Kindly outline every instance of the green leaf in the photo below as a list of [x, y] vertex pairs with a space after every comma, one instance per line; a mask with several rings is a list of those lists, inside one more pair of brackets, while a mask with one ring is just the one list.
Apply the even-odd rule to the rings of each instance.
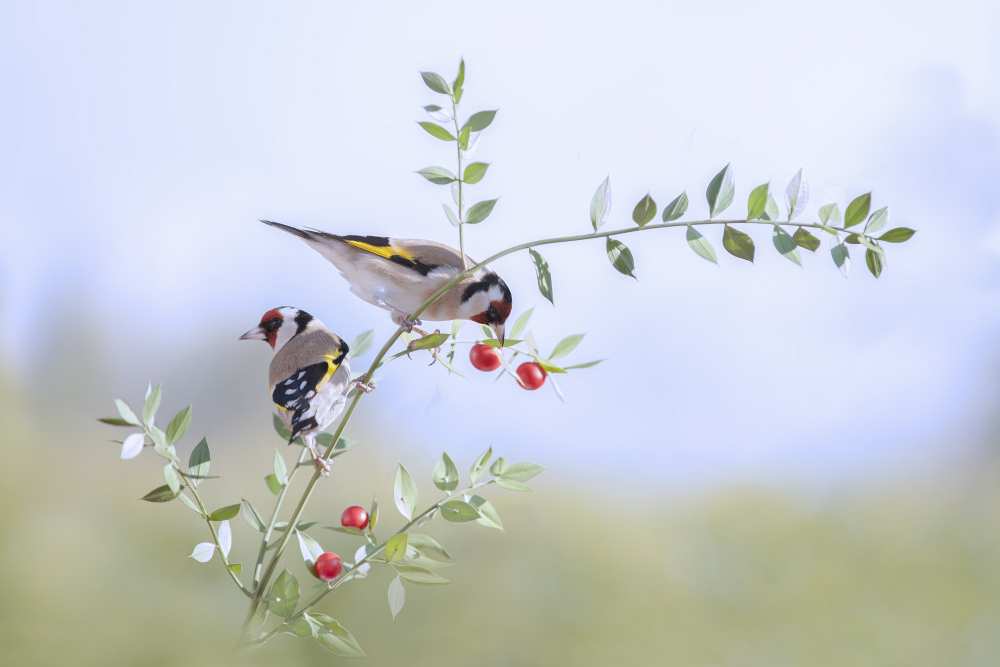
[[643, 227], [655, 218], [657, 210], [657, 206], [653, 198], [647, 193], [634, 207], [632, 215], [633, 220], [639, 227]]
[[849, 251], [847, 247], [844, 243], [839, 243], [831, 248], [831, 255], [835, 264], [840, 270], [842, 274], [846, 277], [848, 274], [850, 266], [849, 259]]
[[533, 307], [520, 314], [514, 323], [508, 335], [511, 338], [518, 338], [524, 331], [533, 313]]
[[456, 213], [451, 207], [446, 204], [442, 204], [442, 208], [443, 208], [450, 224], [455, 227], [458, 227], [460, 224]]
[[446, 521], [459, 523], [472, 521], [478, 519], [480, 515], [477, 509], [473, 505], [461, 500], [456, 499], [447, 501], [441, 505], [440, 510], [441, 515]]
[[686, 192], [682, 192], [663, 209], [662, 218], [663, 222], [668, 222], [679, 219], [687, 210], [689, 202]]
[[274, 430], [285, 443], [288, 443], [291, 437], [291, 431], [284, 422], [281, 417], [276, 414], [272, 415], [272, 422]]
[[445, 79], [437, 73], [431, 72], [419, 72], [424, 82], [432, 91], [442, 94], [451, 95], [452, 91]]
[[469, 128], [471, 131], [476, 132], [482, 131], [492, 123], [497, 112], [497, 110], [489, 110], [485, 111], [482, 111], [472, 114], [462, 127], [465, 128]]
[[211, 456], [208, 444], [206, 438], [202, 438], [194, 448], [189, 456], [188, 467], [188, 472], [192, 475], [199, 477], [207, 477], [210, 470]]
[[368, 512], [369, 518], [368, 528], [369, 532], [374, 531], [378, 522], [380, 514], [379, 511], [379, 505], [376, 498], [374, 496]]
[[431, 136], [444, 141], [455, 141], [455, 137], [447, 130], [438, 124], [427, 121], [419, 121], [418, 124]]
[[171, 501], [177, 497], [178, 493], [173, 491], [168, 485], [165, 484], [154, 489], [141, 498], [141, 500], [158, 503]]
[[606, 249], [608, 257], [615, 269], [621, 273], [636, 279], [634, 273], [635, 265], [631, 250], [621, 242], [609, 237], [606, 241]]
[[242, 565], [239, 563], [232, 563], [227, 566], [227, 569], [231, 572], [236, 575], [240, 574], [242, 570]]
[[265, 524], [259, 513], [250, 501], [246, 499], [241, 499], [241, 513], [243, 517], [251, 527], [261, 533], [265, 532], [266, 528]]
[[274, 474], [276, 479], [281, 486], [285, 486], [287, 483], [287, 469], [286, 464], [283, 458], [276, 449], [274, 453], [273, 468]]
[[466, 167], [463, 174], [463, 181], [467, 184], [475, 184], [480, 182], [486, 174], [489, 167], [489, 163], [479, 162], [473, 162]]
[[163, 469], [163, 475], [168, 487], [175, 495], [179, 494], [182, 487], [181, 482], [173, 463], [167, 463]]
[[421, 337], [417, 339], [410, 341], [407, 346], [407, 352], [435, 349], [446, 343], [450, 335], [438, 332], [435, 332]]
[[469, 498], [469, 503], [475, 507], [479, 512], [480, 516], [477, 522], [481, 525], [503, 531], [503, 525], [498, 513], [494, 506], [486, 499], [478, 495], [474, 495]]
[[[351, 358], [356, 358], [361, 356], [371, 347], [374, 337], [374, 330], [370, 329], [358, 335], [349, 345], [349, 353]], [[284, 424], [276, 415], [275, 418], [284, 428]]]
[[457, 468], [453, 461], [446, 452], [443, 452], [441, 458], [433, 470], [433, 483], [439, 490], [446, 491], [451, 491], [458, 487], [459, 479], [459, 473]]
[[428, 569], [414, 565], [398, 564], [393, 566], [401, 579], [414, 583], [434, 585], [450, 583], [449, 580]]
[[147, 425], [154, 423], [156, 413], [161, 403], [161, 388], [159, 384], [154, 387], [151, 386], [147, 391], [143, 409], [143, 420]]
[[492, 447], [490, 447], [480, 455], [473, 464], [470, 470], [470, 483], [474, 484], [478, 481], [489, 462], [492, 457]]
[[797, 245], [791, 236], [783, 229], [775, 224], [772, 236], [772, 241], [776, 250], [784, 257], [790, 261], [801, 266], [801, 261], [797, 251]]
[[409, 473], [403, 465], [399, 464], [395, 477], [394, 484], [394, 500], [397, 508], [402, 515], [408, 520], [412, 519], [413, 512], [416, 504], [417, 496], [417, 489]]
[[543, 472], [544, 468], [540, 465], [529, 463], [515, 463], [506, 467], [500, 476], [504, 479], [526, 482], [532, 479]]
[[455, 78], [452, 83], [453, 99], [456, 104], [460, 103], [463, 93], [463, 89], [465, 77], [465, 67], [464, 58], [460, 60], [460, 64]]
[[748, 209], [747, 218], [750, 220], [760, 219], [764, 216], [769, 194], [769, 183], [765, 183], [754, 188], [751, 192], [748, 199]]
[[792, 238], [797, 246], [808, 250], [814, 252], [819, 248], [821, 243], [819, 239], [807, 230], [805, 228], [799, 227], [793, 235]]
[[300, 595], [298, 580], [289, 572], [284, 569], [274, 582], [268, 592], [266, 599], [270, 611], [280, 617], [287, 618], [293, 614]]
[[713, 217], [727, 209], [732, 202], [735, 193], [733, 172], [731, 166], [728, 164], [712, 178], [707, 188], [706, 193], [707, 200], [710, 208], [710, 217]]
[[272, 473], [273, 474], [268, 474], [265, 478], [265, 482], [268, 488], [274, 495], [278, 495], [282, 491], [283, 486], [278, 480], [276, 476]]
[[388, 562], [403, 560], [406, 553], [408, 538], [406, 533], [398, 533], [389, 538], [384, 549], [385, 558]]
[[127, 426], [135, 426], [132, 423], [120, 418], [116, 417], [104, 417], [96, 419], [99, 422], [107, 425], [124, 427]]
[[833, 224], [834, 225], [839, 225], [841, 221], [841, 213], [838, 204], [834, 203], [829, 203], [820, 207], [819, 212], [820, 221], [825, 225]]
[[452, 560], [450, 553], [438, 542], [432, 537], [426, 534], [414, 533], [409, 533], [408, 546], [415, 548], [420, 554], [433, 560], [437, 560], [443, 562], [448, 562]]
[[592, 197], [590, 208], [590, 218], [595, 231], [604, 224], [610, 211], [611, 203], [610, 176], [607, 176], [604, 180], [598, 187]]
[[432, 183], [442, 185], [446, 185], [455, 181], [456, 177], [451, 171], [443, 167], [431, 166], [422, 169], [416, 172]]
[[768, 192], [763, 219], [771, 221], [777, 221], [780, 217], [780, 211], [776, 202], [772, 194]]
[[232, 504], [234, 505], [225, 506], [217, 509], [209, 515], [209, 520], [218, 522], [232, 519], [240, 513], [241, 505], [239, 504]]
[[493, 463], [490, 467], [490, 472], [495, 476], [501, 475], [506, 466], [504, 457], [498, 457]]
[[496, 484], [502, 488], [509, 490], [521, 492], [527, 492], [531, 490], [527, 485], [520, 481], [503, 478], [497, 479]]
[[893, 243], [902, 243], [910, 239], [915, 234], [915, 230], [903, 227], [900, 227], [891, 229], [880, 236], [878, 240]]
[[477, 224], [483, 221], [490, 215], [499, 199], [491, 199], [478, 202], [470, 207], [467, 212], [465, 222], [468, 224]]
[[603, 362], [603, 359], [596, 360], [567, 366], [565, 366], [563, 370], [566, 371], [580, 369], [584, 369], [593, 367]]
[[538, 288], [541, 294], [554, 305], [552, 278], [547, 261], [533, 248], [529, 248], [529, 254], [535, 266], [536, 276]]
[[707, 239], [694, 227], [689, 225], [687, 228], [686, 237], [689, 247], [698, 255], [706, 260], [717, 264], [717, 258], [714, 248], [708, 239]]
[[806, 207], [809, 197], [809, 190], [807, 182], [803, 178], [803, 170], [799, 169], [788, 184], [786, 191], [789, 212], [788, 219], [793, 220]]
[[754, 261], [755, 248], [751, 237], [745, 233], [728, 225], [724, 225], [723, 246], [729, 253], [736, 257], [752, 262]]
[[460, 147], [462, 151], [468, 150], [471, 133], [470, 127], [462, 127], [459, 133], [458, 142]]
[[585, 334], [573, 334], [562, 339], [554, 348], [551, 354], [549, 355], [548, 360], [552, 360], [566, 356], [574, 350], [584, 338]]
[[316, 639], [323, 647], [335, 654], [344, 657], [361, 658], [366, 656], [357, 640], [346, 628], [333, 618], [321, 613], [314, 613], [310, 615], [319, 626]]
[[883, 270], [883, 259], [881, 254], [871, 248], [867, 248], [865, 257], [866, 261], [866, 265], [870, 272], [875, 278], [879, 278]]
[[865, 227], [865, 233], [870, 235], [876, 233], [888, 225], [888, 207], [882, 207], [871, 214]]
[[168, 444], [172, 444], [181, 439], [186, 432], [190, 424], [191, 418], [191, 407], [187, 406], [176, 414], [169, 423], [166, 430], [166, 437]]
[[154, 425], [148, 425], [147, 428], [148, 435], [153, 442], [155, 451], [161, 455], [166, 457], [170, 456], [169, 451], [171, 447], [167, 444], [165, 435], [163, 431]]
[[400, 576], [395, 576], [389, 584], [387, 593], [388, 603], [391, 614], [394, 620], [402, 610], [405, 604], [405, 589]]
[[845, 236], [844, 243], [856, 245], [861, 244], [861, 238], [858, 234], [850, 233]]
[[114, 401], [117, 410], [122, 421], [123, 421], [130, 425], [136, 426], [141, 425], [141, 422], [129, 406], [125, 402], [120, 399], [115, 399]]
[[863, 222], [867, 217], [869, 212], [871, 201], [871, 193], [869, 192], [855, 198], [848, 206], [844, 216], [844, 227], [849, 228]]

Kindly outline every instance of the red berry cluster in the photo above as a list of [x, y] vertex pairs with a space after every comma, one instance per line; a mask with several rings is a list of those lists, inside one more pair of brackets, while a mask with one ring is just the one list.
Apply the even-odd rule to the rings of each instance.
[[[491, 372], [499, 368], [502, 364], [502, 358], [499, 349], [483, 343], [476, 343], [470, 351], [470, 362], [476, 369], [486, 372]], [[536, 390], [544, 384], [547, 374], [539, 363], [533, 361], [520, 364], [516, 370], [519, 385], [526, 390]]]

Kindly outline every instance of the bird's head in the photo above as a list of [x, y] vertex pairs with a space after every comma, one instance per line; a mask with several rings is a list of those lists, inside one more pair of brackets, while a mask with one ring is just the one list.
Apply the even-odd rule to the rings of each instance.
[[506, 283], [495, 273], [487, 272], [477, 279], [467, 284], [462, 294], [461, 301], [461, 309], [468, 319], [491, 327], [495, 333], [497, 340], [503, 342], [505, 323], [510, 314], [512, 306], [512, 294]]
[[306, 330], [315, 320], [311, 314], [298, 308], [285, 306], [268, 310], [263, 314], [257, 327], [251, 329], [240, 336], [240, 340], [264, 340], [276, 351], [280, 349], [294, 336]]

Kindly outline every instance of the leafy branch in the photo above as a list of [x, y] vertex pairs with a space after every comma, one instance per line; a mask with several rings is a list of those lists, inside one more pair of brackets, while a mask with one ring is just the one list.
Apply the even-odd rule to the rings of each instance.
[[[445, 453], [432, 473], [434, 484], [445, 495], [415, 515], [416, 485], [402, 464], [396, 472], [394, 502], [406, 522], [383, 541], [376, 539], [377, 503], [373, 502], [366, 525], [331, 527], [365, 539], [349, 565], [304, 532], [314, 524], [302, 518], [322, 474], [314, 469], [286, 522], [278, 519], [298, 470], [308, 465], [304, 449], [290, 472], [280, 452], [274, 452], [273, 471], [264, 479], [276, 499], [266, 524], [249, 499], [210, 512], [196, 487], [209, 477], [211, 457], [205, 438], [193, 448], [187, 467], [179, 462], [175, 445], [190, 425], [190, 406], [177, 414], [164, 431], [154, 425], [161, 388], [149, 386], [140, 419], [124, 401], [116, 400], [119, 416], [100, 420], [110, 425], [141, 429], [123, 439], [121, 458], [130, 459], [149, 446], [166, 461], [163, 484], [142, 498], [153, 503], [180, 500], [206, 522], [212, 541], [198, 544], [191, 555], [200, 562], [209, 562], [217, 552], [229, 577], [250, 601], [241, 632], [241, 643], [255, 647], [282, 633], [313, 638], [338, 655], [363, 656], [359, 643], [342, 624], [314, 608], [330, 593], [349, 581], [363, 578], [372, 564], [392, 567], [397, 575], [388, 591], [390, 611], [396, 616], [405, 601], [404, 580], [430, 584], [447, 582], [432, 570], [437, 559], [451, 559], [434, 539], [410, 531], [438, 516], [457, 522], [473, 521], [496, 528], [502, 527], [494, 507], [474, 492], [490, 484], [514, 491], [528, 491], [525, 482], [541, 472], [540, 466], [492, 461], [491, 447], [470, 467], [468, 484], [459, 492], [459, 470]], [[810, 192], [800, 169], [784, 191], [787, 214], [783, 217], [769, 182], [751, 189], [744, 217], [721, 217], [735, 200], [735, 178], [730, 164], [714, 175], [705, 189], [709, 218], [683, 221], [689, 205], [687, 192], [675, 196], [661, 211], [652, 193], [645, 194], [631, 209], [632, 226], [603, 230], [611, 212], [611, 185], [608, 177], [596, 188], [588, 209], [592, 231], [537, 239], [507, 247], [478, 262], [466, 261], [464, 226], [482, 223], [492, 214], [498, 199], [487, 199], [465, 207], [466, 187], [483, 181], [490, 164], [466, 160], [481, 132], [492, 124], [497, 110], [477, 111], [460, 123], [459, 110], [465, 84], [464, 60], [450, 83], [435, 72], [420, 73], [432, 92], [448, 97], [447, 109], [435, 104], [423, 107], [435, 122], [419, 121], [420, 128], [437, 140], [456, 143], [456, 173], [442, 167], [427, 167], [417, 172], [434, 185], [451, 185], [455, 208], [442, 204], [449, 222], [458, 229], [462, 268], [436, 288], [407, 318], [413, 322], [466, 278], [506, 257], [526, 250], [533, 265], [540, 294], [554, 305], [553, 275], [540, 247], [604, 239], [607, 258], [617, 272], [636, 279], [636, 261], [622, 237], [657, 230], [683, 228], [689, 249], [708, 262], [719, 263], [715, 248], [702, 231], [722, 226], [722, 246], [730, 255], [753, 263], [757, 246], [744, 228], [769, 227], [774, 250], [790, 261], [801, 265], [800, 251], [815, 253], [822, 244], [814, 230], [831, 236], [830, 259], [846, 275], [850, 262], [850, 245], [863, 247], [867, 269], [877, 279], [885, 267], [886, 244], [907, 242], [916, 232], [906, 227], [888, 228], [888, 208], [871, 211], [871, 192], [853, 198], [842, 211], [836, 202], [820, 206], [817, 219], [801, 222]], [[564, 365], [560, 360], [577, 348], [584, 334], [572, 334], [561, 339], [545, 357], [529, 332], [521, 339], [533, 310], [529, 308], [517, 318], [505, 341], [494, 340], [488, 329], [484, 340], [473, 344], [494, 356], [488, 370], [502, 369], [498, 378], [521, 375], [510, 370], [510, 363], [521, 355], [530, 357], [543, 375], [593, 367], [600, 361]], [[425, 350], [450, 371], [456, 345], [473, 342], [459, 339], [460, 325], [453, 323], [450, 334], [435, 332], [417, 338], [401, 325], [385, 340], [359, 380], [359, 386], [369, 385], [386, 362]], [[240, 513], [261, 537], [249, 586], [240, 579], [241, 565], [229, 561], [232, 536], [229, 520]], [[310, 573], [328, 583], [301, 605], [298, 580], [289, 571], [277, 569], [294, 534]], [[328, 460], [348, 450], [343, 436], [365, 393], [354, 389], [334, 431], [316, 436]], [[373, 341], [372, 331], [361, 334], [351, 346], [352, 358], [361, 355]], [[255, 618], [265, 627], [270, 612], [281, 619], [272, 629], [253, 631]], [[274, 418], [275, 430], [285, 443], [291, 435], [280, 419]], [[514, 355], [505, 363], [498, 359], [500, 347], [512, 349]], [[437, 351], [450, 341], [447, 363]], [[321, 560], [334, 568], [323, 573], [318, 568]], [[482, 480], [487, 467], [492, 477]], [[392, 352], [403, 339], [403, 349]]]

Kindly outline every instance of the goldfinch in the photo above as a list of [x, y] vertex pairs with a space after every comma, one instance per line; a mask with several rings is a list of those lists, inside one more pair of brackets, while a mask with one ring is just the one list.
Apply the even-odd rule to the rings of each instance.
[[[354, 294], [366, 302], [389, 311], [395, 324], [411, 328], [418, 322], [407, 319], [432, 293], [463, 270], [461, 255], [455, 248], [428, 240], [402, 239], [375, 236], [337, 235], [311, 229], [302, 229], [272, 221], [262, 220], [265, 224], [278, 228], [298, 237], [336, 266]], [[435, 321], [465, 319], [490, 326], [500, 341], [504, 340], [504, 326], [512, 308], [512, 294], [506, 283], [493, 271], [482, 269], [463, 279], [420, 316]], [[471, 266], [476, 263], [466, 257], [467, 264]]]
[[259, 325], [240, 336], [240, 340], [264, 340], [273, 348], [274, 354], [269, 369], [269, 391], [278, 413], [291, 431], [290, 443], [300, 435], [312, 454], [316, 466], [324, 473], [329, 472], [329, 464], [321, 456], [316, 446], [316, 435], [329, 426], [342, 413], [351, 384], [350, 370], [345, 357], [350, 349], [345, 342], [309, 313], [295, 307], [282, 307], [269, 310], [261, 317]]

